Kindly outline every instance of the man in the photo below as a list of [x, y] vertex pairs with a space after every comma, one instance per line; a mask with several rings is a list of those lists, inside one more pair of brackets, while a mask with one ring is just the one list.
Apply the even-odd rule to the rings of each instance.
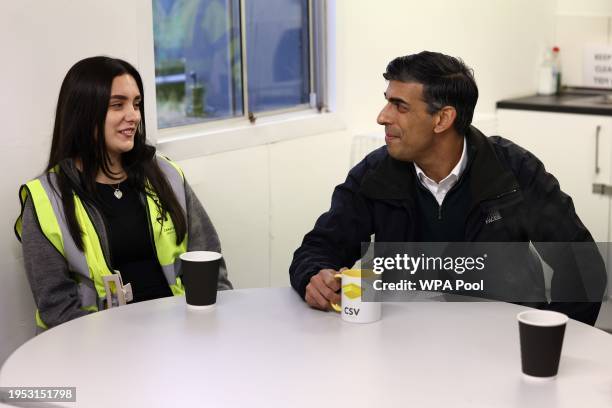
[[[337, 271], [350, 266], [361, 257], [361, 243], [370, 241], [372, 234], [377, 242], [533, 242], [541, 256], [554, 270], [551, 303], [546, 303], [543, 286], [539, 289], [543, 299], [536, 307], [566, 312], [570, 317], [593, 325], [597, 317], [606, 284], [606, 274], [601, 257], [593, 244], [587, 252], [574, 251], [569, 243], [594, 241], [576, 214], [571, 198], [562, 192], [557, 181], [531, 153], [501, 137], [487, 137], [470, 125], [479, 93], [471, 70], [458, 59], [438, 53], [426, 52], [397, 58], [390, 62], [383, 76], [389, 82], [385, 96], [386, 102], [376, 121], [385, 128], [385, 145], [371, 153], [350, 171], [346, 181], [335, 189], [330, 210], [321, 216], [296, 251], [289, 271], [292, 285], [311, 307], [326, 310], [339, 300], [339, 281], [333, 277]], [[587, 263], [588, 285], [577, 270]], [[522, 282], [523, 287], [529, 288], [532, 282]], [[561, 243], [556, 247], [542, 243]], [[508, 282], [515, 280], [511, 275]]]

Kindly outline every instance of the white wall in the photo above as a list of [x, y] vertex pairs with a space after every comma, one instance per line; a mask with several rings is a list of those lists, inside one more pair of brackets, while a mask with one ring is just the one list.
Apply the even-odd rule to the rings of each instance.
[[[351, 136], [376, 130], [375, 117], [383, 102], [384, 82], [381, 75], [388, 61], [396, 56], [429, 49], [460, 56], [475, 70], [481, 93], [478, 112], [492, 114], [496, 100], [532, 92], [535, 88], [535, 69], [540, 48], [552, 41], [555, 1], [501, 0], [477, 0], [425, 2], [400, 0], [338, 0], [336, 12], [336, 104], [346, 130], [196, 158], [178, 159], [217, 227], [230, 270], [230, 277], [238, 288], [288, 284], [287, 269], [293, 252], [318, 215], [328, 207], [333, 186], [342, 181], [348, 168]], [[3, 2], [0, 6], [0, 48], [4, 52], [0, 75], [2, 129], [0, 140], [6, 163], [0, 175], [0, 207], [5, 215], [0, 222], [0, 273], [3, 283], [0, 288], [0, 363], [17, 346], [34, 334], [33, 304], [21, 264], [20, 249], [13, 235], [12, 224], [19, 210], [17, 195], [18, 185], [42, 171], [48, 150], [54, 108], [61, 80], [67, 69], [79, 59], [96, 54], [108, 54], [129, 60], [139, 68], [148, 84], [152, 84], [151, 47], [147, 42], [150, 25], [150, 3], [146, 0], [113, 0], [47, 1], [24, 0], [17, 2]], [[150, 89], [146, 89], [147, 113], [153, 115]], [[157, 121], [150, 115], [149, 126]]]
[[2, 94], [0, 101], [1, 128], [0, 141], [5, 162], [0, 173], [0, 208], [3, 216], [0, 220], [0, 280], [0, 362], [4, 361], [10, 352], [34, 334], [34, 305], [22, 267], [21, 250], [13, 232], [13, 224], [19, 212], [18, 191], [19, 185], [40, 173], [44, 168], [49, 149], [54, 110], [61, 81], [69, 67], [79, 59], [96, 54], [110, 54], [138, 63], [140, 31], [137, 20], [142, 13], [145, 2], [127, 2], [119, 0], [109, 0], [104, 2], [59, 0], [51, 2], [39, 0], [25, 0], [16, 2], [0, 1], [0, 49], [3, 53], [0, 68], [0, 87]]
[[583, 0], [579, 1], [567, 0], [558, 0], [555, 21], [555, 45], [560, 47], [562, 71], [562, 83], [571, 86], [585, 86], [583, 75], [583, 59], [585, 47], [589, 45], [605, 45], [612, 46], [612, 0]]
[[345, 45], [338, 57], [344, 62], [344, 69], [339, 70], [339, 75], [346, 76], [345, 99], [349, 126], [354, 129], [375, 128], [374, 117], [381, 104], [384, 85], [381, 75], [388, 61], [396, 56], [413, 53], [425, 49], [442, 52], [461, 57], [474, 70], [480, 93], [477, 112], [493, 112], [495, 102], [502, 98], [527, 94], [535, 90], [537, 59], [540, 48], [552, 39], [554, 1], [492, 0], [434, 1], [430, 2], [418, 1], [386, 0], [377, 4], [366, 0], [339, 1], [339, 18], [344, 29], [338, 31]]

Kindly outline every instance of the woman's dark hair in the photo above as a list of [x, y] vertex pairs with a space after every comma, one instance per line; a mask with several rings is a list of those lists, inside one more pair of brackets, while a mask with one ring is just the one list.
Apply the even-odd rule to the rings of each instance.
[[383, 75], [386, 80], [395, 80], [403, 82], [415, 82], [423, 85], [423, 97], [428, 107], [428, 111], [431, 115], [446, 106], [453, 106], [457, 113], [454, 126], [458, 133], [465, 135], [472, 121], [474, 109], [478, 98], [478, 89], [473, 75], [473, 71], [459, 59], [439, 53], [426, 51], [420, 53], [396, 58], [388, 64], [386, 71]]
[[[119, 180], [118, 175], [110, 170], [110, 159], [106, 147], [104, 134], [105, 122], [110, 100], [112, 83], [115, 77], [127, 74], [133, 77], [137, 84], [141, 97], [140, 107], [141, 121], [135, 134], [133, 148], [128, 152], [122, 154], [122, 165], [128, 177], [128, 183], [138, 191], [149, 194], [144, 184], [148, 181], [159, 198], [159, 207], [163, 221], [169, 214], [174, 225], [178, 244], [184, 239], [187, 231], [186, 217], [166, 178], [157, 163], [153, 146], [146, 144], [144, 97], [142, 80], [137, 70], [130, 64], [122, 60], [103, 56], [97, 56], [81, 60], [71, 67], [63, 81], [58, 100], [52, 142], [47, 171], [57, 168], [58, 185], [70, 233], [79, 249], [83, 251], [83, 245], [80, 228], [76, 218], [73, 193], [77, 193], [83, 199], [96, 202], [96, 176], [100, 170], [111, 179]], [[62, 164], [79, 158], [81, 165], [81, 186], [70, 179], [64, 170]]]

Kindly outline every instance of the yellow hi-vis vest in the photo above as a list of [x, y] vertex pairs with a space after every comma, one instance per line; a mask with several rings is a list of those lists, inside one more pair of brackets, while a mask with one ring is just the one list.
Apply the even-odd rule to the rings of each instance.
[[[23, 207], [28, 196], [32, 201], [35, 215], [43, 233], [49, 241], [67, 261], [68, 267], [75, 277], [82, 309], [89, 311], [97, 311], [104, 308], [106, 293], [102, 277], [113, 274], [113, 270], [101, 247], [99, 235], [88, 213], [80, 198], [74, 193], [75, 212], [82, 234], [84, 251], [80, 251], [70, 234], [57, 184], [57, 174], [51, 170], [49, 177], [45, 174], [20, 187], [20, 199]], [[187, 251], [187, 235], [179, 245], [176, 244], [176, 234], [171, 217], [167, 216], [163, 223], [157, 202], [158, 198], [154, 191], [149, 188], [146, 198], [146, 207], [157, 257], [170, 288], [175, 296], [184, 294], [184, 289], [180, 277], [180, 266], [179, 255]], [[186, 215], [186, 200], [183, 174], [180, 168], [168, 159], [158, 156], [157, 163], [166, 177], [185, 215]], [[22, 213], [15, 222], [15, 229], [20, 239], [22, 231]], [[47, 326], [42, 320], [37, 309], [36, 314], [36, 324], [45, 330]]]

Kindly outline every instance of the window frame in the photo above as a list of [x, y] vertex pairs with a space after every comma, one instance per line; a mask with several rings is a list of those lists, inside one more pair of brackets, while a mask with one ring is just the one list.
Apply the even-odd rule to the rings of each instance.
[[[311, 40], [310, 49], [311, 83], [310, 104], [302, 104], [287, 108], [258, 113], [254, 121], [248, 119], [248, 102], [243, 104], [245, 114], [239, 117], [225, 118], [194, 124], [158, 129], [157, 124], [157, 104], [155, 90], [155, 74], [153, 48], [153, 31], [152, 2], [149, 2], [150, 8], [149, 28], [147, 37], [150, 53], [151, 68], [142, 75], [148, 89], [145, 97], [147, 105], [147, 133], [150, 142], [157, 146], [159, 150], [176, 160], [186, 159], [211, 154], [251, 147], [318, 134], [343, 130], [345, 126], [338, 115], [333, 113], [335, 100], [333, 91], [335, 62], [333, 53], [335, 52], [335, 37], [332, 25], [335, 20], [335, 0], [308, 0], [309, 26]], [[241, 29], [243, 85], [248, 81], [246, 74], [246, 52], [245, 29]], [[241, 21], [244, 28], [244, 4], [246, 0], [240, 0], [241, 8]], [[248, 99], [247, 86], [243, 86], [243, 97]]]

